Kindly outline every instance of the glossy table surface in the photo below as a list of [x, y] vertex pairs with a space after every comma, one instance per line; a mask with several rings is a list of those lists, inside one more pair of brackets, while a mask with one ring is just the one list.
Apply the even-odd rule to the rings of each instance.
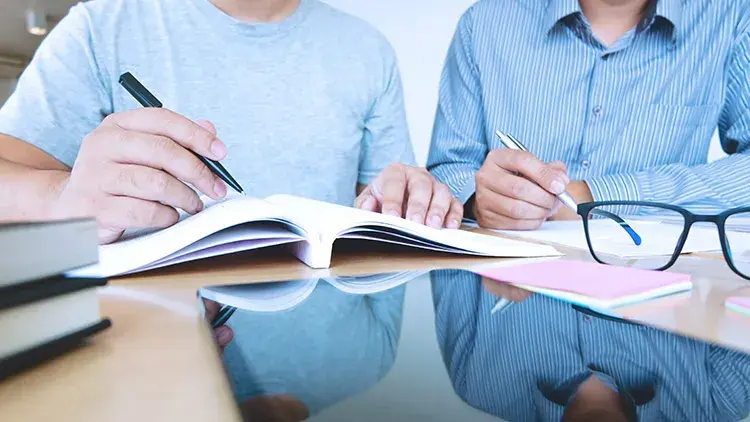
[[[506, 368], [491, 357], [507, 350], [508, 337], [554, 329], [554, 311], [577, 321], [585, 316], [560, 303], [535, 295], [497, 316], [484, 311], [495, 299], [469, 272], [460, 278], [464, 294], [482, 302], [471, 305], [460, 301], [447, 308], [437, 307], [429, 278], [443, 272], [422, 275], [390, 291], [355, 297], [331, 289], [324, 279], [331, 277], [443, 269], [466, 269], [502, 260], [460, 257], [339, 243], [330, 270], [312, 270], [289, 256], [270, 251], [243, 253], [112, 280], [100, 293], [102, 314], [112, 319], [113, 326], [81, 348], [54, 361], [0, 383], [0, 410], [12, 421], [61, 420], [240, 420], [235, 398], [263, 396], [259, 375], [248, 385], [236, 369], [228, 378], [195, 294], [202, 287], [297, 279], [322, 279], [309, 298], [291, 310], [262, 314], [259, 322], [240, 324], [243, 320], [254, 321], [254, 313], [237, 313], [230, 321], [238, 336], [224, 354], [228, 364], [238, 349], [249, 355], [257, 344], [264, 360], [242, 355], [244, 370], [251, 361], [278, 389], [303, 401], [315, 420], [471, 420], [519, 420], [533, 405], [508, 408], [485, 397], [521, 385], [539, 385], [539, 379], [514, 375], [509, 386]], [[634, 345], [668, 344], [658, 351], [664, 365], [680, 362], [670, 374], [679, 374], [682, 367], [708, 364], [700, 354], [687, 355], [681, 348], [730, 351], [730, 363], [741, 369], [748, 365], [744, 352], [750, 353], [750, 318], [724, 308], [724, 300], [730, 296], [750, 296], [750, 284], [734, 275], [722, 260], [711, 256], [682, 256], [672, 271], [691, 273], [694, 287], [691, 292], [617, 310], [623, 317], [649, 327], [593, 319], [602, 336], [620, 326], [634, 327], [665, 339], [632, 341], [634, 357], [643, 351]], [[699, 400], [712, 400], [737, 413], [747, 404], [748, 380], [741, 378], [715, 387], [729, 396], [702, 395]], [[496, 345], [478, 341], [464, 360], [444, 362], [440, 354], [450, 349], [453, 356], [468, 349], [460, 334], [475, 329], [476, 340], [500, 337], [494, 330], [506, 330]], [[549, 374], [545, 389], [527, 390], [526, 398], [541, 394], [539, 403], [548, 404], [557, 390], [548, 386], [568, 382], [582, 373]], [[280, 321], [300, 329], [317, 318], [305, 335], [316, 340], [300, 348], [291, 332], [278, 334]], [[641, 383], [622, 385], [626, 396], [648, 397], [649, 386], [659, 385], [641, 374]], [[377, 296], [388, 297], [384, 321], [361, 311]], [[524, 364], [541, 360], [535, 349], [515, 350], [511, 360]], [[458, 329], [436, 323], [437, 315], [470, 315]], [[662, 379], [669, 385], [684, 387], [699, 380], [675, 377]], [[348, 326], [349, 332], [314, 332], [330, 319], [327, 327]], [[585, 252], [567, 250], [567, 259], [591, 260]], [[317, 387], [313, 398], [293, 390], [293, 386]], [[324, 371], [320, 368], [348, 366], [350, 376]], [[354, 308], [357, 312], [338, 325], [335, 320]], [[276, 333], [259, 343], [248, 340], [268, 332]], [[321, 298], [328, 298], [326, 312], [315, 309]], [[355, 333], [369, 342], [346, 339]], [[299, 358], [314, 353], [318, 361]], [[574, 348], [567, 351], [572, 356], [582, 352]], [[713, 381], [709, 373], [701, 382]], [[626, 373], [621, 367], [611, 373]]]

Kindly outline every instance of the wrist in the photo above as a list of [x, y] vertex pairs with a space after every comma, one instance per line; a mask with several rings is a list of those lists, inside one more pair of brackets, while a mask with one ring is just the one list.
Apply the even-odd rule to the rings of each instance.
[[576, 201], [579, 205], [580, 203], [593, 202], [594, 200], [592, 193], [588, 185], [585, 181], [573, 181], [568, 185], [567, 190]]
[[39, 188], [38, 192], [40, 201], [38, 208], [43, 219], [54, 220], [75, 217], [72, 213], [68, 211], [63, 201], [62, 193], [67, 185], [71, 173], [67, 171], [53, 170], [42, 170], [35, 171], [36, 184]]
[[[587, 184], [583, 181], [573, 181], [566, 186], [566, 190], [574, 199], [577, 204], [579, 204], [593, 201], [593, 197]], [[574, 220], [579, 218], [578, 214], [575, 211], [563, 206], [558, 212], [548, 219], [553, 220]]]

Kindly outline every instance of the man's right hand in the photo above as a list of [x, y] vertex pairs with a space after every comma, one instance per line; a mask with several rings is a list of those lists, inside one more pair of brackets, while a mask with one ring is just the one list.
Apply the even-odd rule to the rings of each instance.
[[227, 188], [223, 181], [211, 172], [190, 150], [211, 159], [222, 160], [227, 154], [226, 146], [217, 138], [214, 126], [209, 121], [194, 122], [169, 110], [158, 108], [144, 108], [109, 115], [99, 127], [84, 139], [71, 173], [61, 182], [58, 200], [55, 205], [54, 215], [62, 217], [85, 216], [96, 217], [99, 225], [100, 243], [109, 243], [118, 239], [127, 228], [164, 228], [178, 222], [178, 208], [193, 214], [202, 210], [203, 204], [198, 195], [188, 184], [215, 200], [226, 196]]
[[528, 152], [506, 149], [498, 149], [490, 152], [476, 176], [476, 191], [472, 208], [474, 216], [481, 227], [496, 229], [519, 230], [530, 230], [538, 228], [548, 218], [557, 212], [562, 205], [555, 195], [562, 193], [570, 182], [565, 165], [560, 162], [544, 163]]

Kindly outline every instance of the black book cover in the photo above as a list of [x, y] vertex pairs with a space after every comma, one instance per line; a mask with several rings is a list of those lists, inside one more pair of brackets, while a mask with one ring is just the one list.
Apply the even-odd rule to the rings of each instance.
[[14, 354], [0, 360], [0, 380], [4, 379], [17, 374], [25, 370], [62, 355], [84, 344], [85, 340], [92, 335], [105, 329], [111, 326], [111, 321], [105, 318], [99, 322], [83, 329], [63, 336], [48, 342]]
[[82, 290], [106, 285], [108, 280], [95, 278], [70, 278], [62, 276], [55, 276], [21, 284], [13, 285], [4, 287], [0, 287], [0, 311], [7, 309]]

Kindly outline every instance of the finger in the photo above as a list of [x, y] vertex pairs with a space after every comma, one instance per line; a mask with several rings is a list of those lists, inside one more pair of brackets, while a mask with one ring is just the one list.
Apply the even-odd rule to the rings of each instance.
[[482, 183], [482, 186], [502, 196], [523, 201], [548, 210], [552, 209], [557, 199], [556, 196], [545, 190], [533, 182], [523, 177], [516, 176], [504, 171], [495, 173], [490, 183]]
[[414, 222], [421, 224], [425, 224], [427, 214], [433, 195], [433, 185], [434, 179], [426, 173], [421, 171], [409, 171], [407, 174], [407, 188], [408, 196], [405, 217]]
[[565, 173], [566, 174], [568, 173], [568, 169], [566, 164], [564, 162], [560, 161], [553, 161], [549, 163], [548, 164], [548, 165], [561, 171]]
[[510, 218], [520, 220], [537, 220], [545, 218], [554, 205], [554, 201], [549, 209], [541, 207], [523, 200], [516, 199], [485, 189], [477, 190], [476, 196], [476, 200], [479, 205], [479, 211], [486, 210]]
[[195, 214], [203, 210], [203, 204], [196, 192], [166, 172], [143, 166], [125, 164], [116, 166], [115, 173], [109, 180], [105, 181], [103, 188], [105, 192], [112, 195], [129, 197], [158, 202], [176, 208], [182, 209], [191, 214]]
[[375, 189], [382, 194], [381, 208], [383, 214], [402, 217], [403, 213], [404, 196], [406, 191], [406, 173], [403, 166], [390, 166], [380, 174], [373, 184]]
[[527, 230], [536, 230], [542, 225], [544, 221], [543, 219], [535, 220], [528, 219], [524, 220], [519, 220], [511, 218], [486, 210], [480, 210], [477, 211], [477, 222], [480, 227], [489, 229], [512, 230], [524, 231]]
[[139, 132], [130, 131], [126, 132], [121, 131], [113, 136], [119, 137], [119, 142], [114, 142], [109, 145], [109, 155], [114, 161], [125, 164], [135, 164], [165, 171], [173, 176], [194, 186], [201, 192], [214, 199], [223, 198], [227, 192], [227, 187], [201, 160], [170, 138]]
[[563, 206], [562, 202], [558, 200], [557, 199], [555, 206], [549, 212], [546, 218], [549, 218], [556, 214]]
[[217, 317], [220, 309], [221, 305], [217, 302], [203, 298], [203, 302], [205, 310], [205, 315], [207, 320], [212, 321]]
[[233, 340], [234, 334], [232, 328], [225, 325], [217, 327], [214, 331], [214, 336], [215, 340], [222, 350]]
[[531, 292], [503, 282], [483, 277], [482, 278], [482, 284], [486, 291], [495, 296], [502, 299], [502, 298], [510, 300], [514, 302], [521, 302], [530, 296]]
[[217, 131], [215, 126], [211, 121], [203, 119], [201, 119], [197, 121], [198, 126], [199, 125], [208, 131], [214, 136], [217, 136]]
[[179, 218], [177, 211], [173, 208], [159, 203], [145, 200], [121, 196], [110, 196], [102, 204], [96, 218], [105, 226], [122, 230], [134, 228], [163, 228], [171, 226], [177, 222]]
[[227, 148], [213, 133], [187, 118], [172, 111], [162, 108], [141, 108], [117, 113], [109, 116], [104, 120], [126, 130], [148, 133], [170, 138], [184, 147], [209, 158], [216, 160], [222, 160], [227, 154]]
[[436, 228], [441, 228], [447, 222], [446, 218], [451, 208], [454, 197], [449, 188], [445, 185], [435, 181], [433, 184], [433, 193], [426, 219], [426, 224], [431, 227]]
[[377, 199], [373, 196], [369, 190], [365, 190], [355, 201], [355, 208], [361, 209], [367, 211], [374, 212], [378, 212], [378, 203]]
[[552, 194], [559, 194], [563, 192], [570, 181], [567, 175], [559, 169], [545, 164], [533, 155], [525, 151], [511, 150], [497, 150], [487, 156], [497, 165], [507, 171], [518, 173], [540, 186]]
[[460, 228], [463, 217], [464, 212], [464, 208], [460, 201], [456, 198], [453, 198], [451, 205], [450, 210], [445, 220], [445, 226], [450, 229], [456, 229]]

